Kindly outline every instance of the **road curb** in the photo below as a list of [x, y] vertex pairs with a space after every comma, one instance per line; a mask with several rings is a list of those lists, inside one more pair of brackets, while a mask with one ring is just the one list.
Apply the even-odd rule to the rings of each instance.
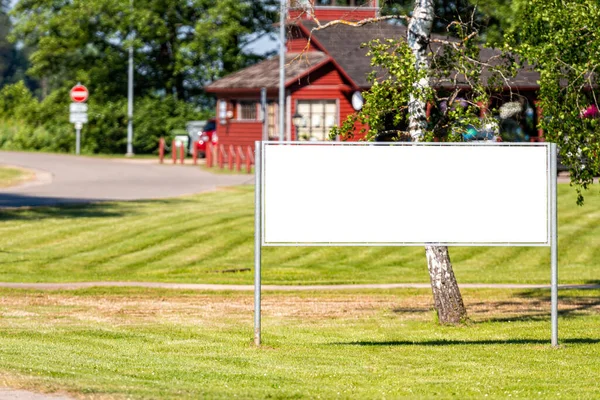
[[[0, 282], [0, 288], [47, 290], [75, 290], [99, 287], [129, 287], [156, 288], [180, 290], [215, 291], [254, 291], [254, 286], [250, 285], [206, 284], [197, 284], [150, 282], [76, 282], [54, 283], [22, 283]], [[262, 285], [261, 290], [266, 291], [321, 291], [379, 289], [383, 290], [396, 289], [430, 289], [430, 283], [397, 283], [393, 284], [351, 284], [329, 285]], [[550, 290], [550, 285], [528, 284], [496, 284], [474, 283], [459, 284], [462, 289], [501, 289]], [[563, 284], [558, 287], [562, 290], [582, 290], [600, 289], [600, 284]]]

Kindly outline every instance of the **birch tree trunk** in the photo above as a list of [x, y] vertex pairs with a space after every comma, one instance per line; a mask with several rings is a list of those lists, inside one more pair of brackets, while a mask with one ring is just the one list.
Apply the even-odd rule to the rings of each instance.
[[[415, 57], [417, 70], [424, 72], [423, 77], [413, 86], [413, 92], [410, 96], [408, 108], [409, 116], [409, 133], [414, 141], [421, 141], [426, 127], [426, 93], [429, 88], [429, 72], [430, 66], [427, 56], [427, 52], [434, 16], [434, 0], [415, 0], [415, 7], [408, 29], [408, 43]], [[447, 246], [426, 246], [425, 250], [434, 301], [434, 306], [437, 312], [439, 322], [443, 324], [456, 324], [462, 322], [467, 315], [462, 298], [452, 267]], [[450, 194], [440, 193], [440, 197]]]

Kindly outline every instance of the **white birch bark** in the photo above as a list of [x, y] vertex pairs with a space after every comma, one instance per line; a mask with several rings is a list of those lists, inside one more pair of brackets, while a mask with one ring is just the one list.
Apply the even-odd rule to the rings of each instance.
[[[434, 16], [434, 0], [415, 0], [415, 6], [412, 18], [408, 28], [408, 35], [407, 40], [416, 60], [416, 67], [418, 71], [425, 72], [420, 80], [414, 84], [413, 92], [410, 96], [408, 107], [409, 117], [409, 132], [414, 142], [422, 140], [427, 123], [426, 116], [426, 103], [425, 94], [429, 86], [429, 72], [430, 66], [427, 55], [428, 48]], [[435, 308], [438, 315], [439, 322], [443, 324], [452, 323], [456, 324], [466, 319], [466, 313], [461, 294], [452, 267], [447, 246], [426, 246], [425, 248]]]
[[[408, 27], [408, 33], [407, 42], [415, 57], [417, 70], [422, 71], [429, 71], [430, 66], [427, 53], [434, 17], [434, 4], [433, 0], [415, 0], [415, 6], [411, 20]], [[413, 85], [413, 93], [411, 93], [408, 106], [409, 118], [409, 132], [414, 141], [420, 141], [426, 128], [426, 112], [425, 91], [429, 86], [428, 73], [417, 82]]]

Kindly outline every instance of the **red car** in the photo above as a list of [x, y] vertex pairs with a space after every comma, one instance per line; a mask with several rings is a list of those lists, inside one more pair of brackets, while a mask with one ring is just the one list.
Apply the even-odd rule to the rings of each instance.
[[196, 148], [198, 156], [202, 158], [206, 156], [206, 152], [207, 144], [210, 140], [213, 146], [218, 145], [218, 137], [216, 133], [216, 120], [212, 119], [207, 122], [198, 135], [198, 140], [196, 143]]

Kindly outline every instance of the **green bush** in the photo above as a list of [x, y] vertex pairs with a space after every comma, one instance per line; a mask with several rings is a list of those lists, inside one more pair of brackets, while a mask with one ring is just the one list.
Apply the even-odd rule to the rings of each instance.
[[[63, 88], [54, 91], [41, 102], [37, 101], [21, 81], [17, 84], [5, 86], [0, 92], [0, 148], [18, 150], [32, 150], [70, 152], [74, 149], [75, 133], [73, 125], [69, 123], [69, 99], [68, 90]], [[184, 130], [187, 120], [208, 119], [210, 112], [198, 112], [192, 105], [171, 96], [163, 97], [145, 97], [136, 99], [134, 106], [134, 151], [139, 154], [156, 153], [160, 136], [170, 141], [173, 130]], [[91, 96], [88, 105], [88, 122], [82, 130], [82, 153], [122, 154], [126, 152], [127, 136], [127, 101], [125, 97], [102, 103]]]
[[14, 84], [4, 86], [0, 91], [0, 118], [5, 119], [30, 119], [37, 111], [39, 104], [22, 80]]

